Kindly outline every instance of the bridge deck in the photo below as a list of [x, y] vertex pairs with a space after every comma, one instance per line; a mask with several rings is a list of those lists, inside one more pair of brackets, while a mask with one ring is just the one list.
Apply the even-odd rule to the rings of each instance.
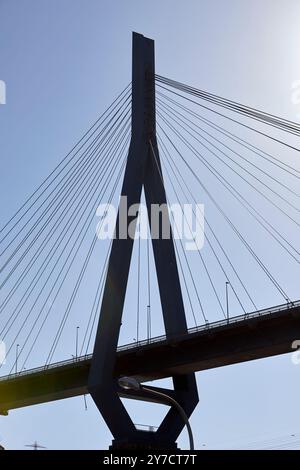
[[[140, 381], [148, 381], [168, 377], [172, 375], [204, 370], [218, 367], [272, 356], [292, 352], [292, 342], [296, 339], [300, 339], [300, 301], [287, 305], [287, 304], [241, 316], [195, 328], [189, 330], [188, 334], [169, 338], [162, 336], [150, 340], [123, 346], [118, 349], [115, 371], [116, 378], [122, 375], [137, 377]], [[87, 393], [87, 382], [90, 364], [92, 356], [84, 356], [77, 359], [58, 363], [49, 366], [30, 370], [0, 378], [0, 413], [8, 410], [80, 395]]]

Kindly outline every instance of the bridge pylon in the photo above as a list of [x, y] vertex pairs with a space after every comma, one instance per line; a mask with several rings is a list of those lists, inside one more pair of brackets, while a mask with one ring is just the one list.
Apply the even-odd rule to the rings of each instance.
[[[126, 393], [120, 388], [115, 371], [116, 355], [124, 303], [134, 241], [130, 236], [120, 237], [119, 231], [123, 209], [120, 205], [116, 222], [115, 237], [112, 244], [95, 342], [88, 382], [88, 390], [101, 414], [114, 437], [112, 448], [135, 449], [176, 449], [176, 441], [184, 426], [182, 419], [175, 408], [171, 407], [155, 432], [137, 430], [120, 398]], [[167, 204], [165, 189], [161, 170], [159, 152], [156, 139], [155, 66], [154, 41], [139, 34], [133, 32], [131, 140], [122, 188], [121, 196], [127, 196], [127, 207], [140, 203], [142, 188], [144, 187], [150, 229], [152, 233], [151, 218], [151, 208], [153, 204]], [[167, 337], [187, 333], [187, 325], [169, 217], [167, 216], [170, 232], [170, 238], [163, 238], [161, 228], [158, 238], [151, 237], [165, 329]], [[191, 415], [198, 402], [198, 396], [195, 373], [172, 376], [174, 389], [167, 391], [183, 408], [187, 416]], [[127, 391], [126, 398], [153, 401], [153, 398], [137, 391]], [[127, 216], [127, 227], [136, 227], [136, 216]]]

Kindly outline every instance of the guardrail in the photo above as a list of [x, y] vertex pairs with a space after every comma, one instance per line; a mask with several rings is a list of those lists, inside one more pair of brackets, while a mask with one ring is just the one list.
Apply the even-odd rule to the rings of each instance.
[[[296, 301], [290, 302], [269, 308], [256, 311], [214, 322], [198, 326], [188, 329], [187, 334], [169, 336], [163, 335], [132, 343], [129, 343], [118, 347], [117, 351], [119, 352], [131, 349], [135, 349], [141, 347], [178, 338], [186, 337], [186, 335], [218, 328], [240, 322], [259, 317], [266, 316], [291, 308], [300, 307], [300, 300]], [[89, 354], [87, 355], [81, 356], [47, 365], [34, 368], [0, 377], [0, 381], [8, 380], [53, 369], [76, 363], [82, 363], [91, 359], [93, 354]]]
[[[210, 323], [206, 321], [206, 324], [194, 327], [188, 329], [188, 334], [192, 334], [198, 332], [213, 329], [248, 320], [253, 318], [265, 316], [291, 308], [300, 307], [300, 300], [297, 301], [291, 302], [283, 304], [266, 309], [264, 309], [244, 314], [226, 319]], [[148, 345], [150, 344], [177, 338], [179, 339], [187, 335], [183, 334], [181, 335], [174, 335], [174, 337], [170, 336], [163, 335], [152, 338], [129, 344], [118, 347], [118, 351], [128, 350], [129, 349]]]

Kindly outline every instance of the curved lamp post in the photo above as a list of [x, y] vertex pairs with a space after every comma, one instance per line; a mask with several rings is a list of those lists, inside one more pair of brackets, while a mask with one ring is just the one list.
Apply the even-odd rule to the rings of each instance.
[[158, 398], [162, 398], [163, 400], [168, 402], [175, 407], [182, 418], [186, 426], [189, 436], [190, 450], [194, 450], [194, 443], [192, 431], [188, 418], [185, 412], [178, 402], [168, 395], [164, 393], [151, 389], [140, 384], [135, 378], [129, 377], [122, 377], [117, 381], [120, 387], [125, 390], [144, 391]]

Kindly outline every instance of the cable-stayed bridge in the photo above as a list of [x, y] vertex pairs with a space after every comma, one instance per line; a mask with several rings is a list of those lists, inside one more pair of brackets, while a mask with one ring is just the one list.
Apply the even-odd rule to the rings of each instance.
[[[291, 352], [293, 340], [299, 339], [300, 314], [298, 298], [299, 252], [299, 124], [155, 74], [153, 41], [134, 33], [132, 82], [125, 88], [59, 164], [1, 229], [1, 275], [0, 338], [7, 344], [7, 358], [0, 383], [0, 411], [5, 414], [9, 409], [90, 393], [119, 445], [150, 443], [155, 447], [160, 443], [172, 447], [183, 425], [172, 406], [156, 433], [137, 431], [119, 398], [124, 396], [147, 400], [153, 398], [142, 393], [124, 392], [118, 386], [118, 377], [129, 376], [144, 381], [173, 377], [174, 390], [167, 392], [178, 400], [189, 416], [198, 402], [194, 372], [206, 369]], [[120, 193], [127, 198], [129, 207], [144, 201], [149, 216], [153, 204], [189, 206], [190, 213], [205, 232], [205, 246], [188, 251], [173, 211], [167, 212], [167, 220], [172, 229], [170, 238], [153, 237], [153, 224], [150, 216], [146, 237], [142, 238], [137, 213], [129, 215], [126, 228], [140, 234], [136, 240], [119, 236], [98, 240], [112, 203], [118, 207]], [[189, 244], [195, 242], [195, 231], [187, 217], [182, 221]], [[71, 360], [69, 352], [76, 332], [76, 349]], [[204, 202], [200, 216], [196, 205]], [[116, 228], [122, 223], [118, 212]]]
[[[300, 302], [295, 302], [292, 306], [282, 305], [273, 308], [252, 313], [189, 329], [185, 335], [170, 337], [162, 336], [118, 347], [115, 371], [115, 377], [132, 376], [141, 381], [150, 381], [169, 377], [173, 373], [179, 374], [204, 370], [290, 352], [292, 343], [295, 337], [295, 331], [299, 331], [300, 325]], [[33, 369], [1, 377], [0, 382], [0, 389], [2, 404], [2, 413], [8, 410], [40, 403], [87, 394], [88, 377], [92, 356], [91, 354]]]

